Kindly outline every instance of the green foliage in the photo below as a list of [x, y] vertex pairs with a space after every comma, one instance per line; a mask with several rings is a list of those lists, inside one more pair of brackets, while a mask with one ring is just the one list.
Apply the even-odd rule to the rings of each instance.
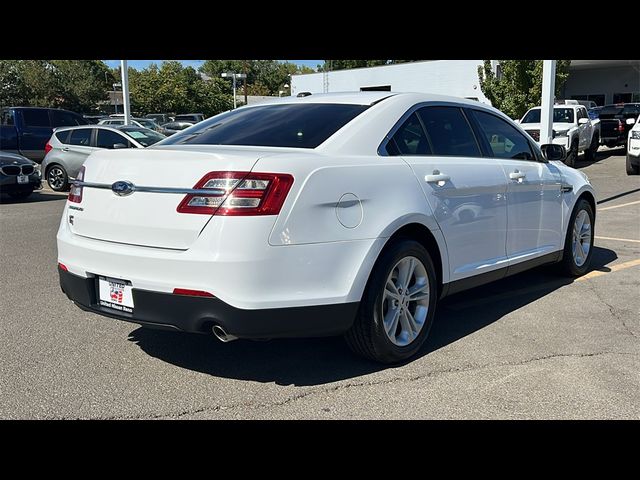
[[[284, 85], [290, 85], [290, 75], [302, 73], [311, 73], [314, 71], [308, 67], [300, 67], [290, 62], [280, 62], [276, 60], [208, 60], [200, 67], [200, 71], [213, 79], [219, 79], [222, 72], [247, 73], [247, 88], [248, 94], [255, 95], [272, 95], [277, 96], [280, 90], [285, 90]], [[231, 92], [230, 80], [226, 80], [228, 86], [227, 89]], [[243, 83], [241, 81], [238, 85], [239, 92]]]
[[[491, 68], [491, 60], [485, 60], [482, 66], [478, 66], [478, 74], [481, 89], [485, 96], [491, 101], [492, 105], [512, 118], [520, 118], [528, 109], [540, 105], [542, 92], [542, 80], [543, 60], [500, 60], [501, 77], [497, 78]], [[556, 69], [555, 92], [556, 96], [560, 94], [561, 90], [569, 75], [570, 60], [558, 60]]]
[[201, 112], [208, 116], [223, 112], [232, 108], [232, 97], [228, 90], [226, 83], [222, 79], [214, 78], [205, 82], [193, 67], [183, 67], [181, 63], [176, 61], [167, 61], [162, 63], [159, 68], [155, 63], [140, 71], [129, 67], [129, 81], [132, 110], [141, 114], [163, 112], [169, 112], [179, 114], [184, 113]]
[[89, 113], [95, 111], [99, 101], [104, 101], [114, 79], [111, 72], [103, 62], [95, 60], [1, 60], [0, 65], [0, 106], [36, 106], [62, 108], [83, 113]]

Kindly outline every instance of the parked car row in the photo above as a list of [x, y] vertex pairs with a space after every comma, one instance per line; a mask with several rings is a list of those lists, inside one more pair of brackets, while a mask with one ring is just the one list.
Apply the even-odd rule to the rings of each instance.
[[71, 182], [75, 179], [83, 163], [91, 153], [104, 149], [144, 148], [154, 144], [167, 137], [153, 130], [137, 126], [111, 125], [99, 125], [57, 128], [46, 145], [47, 153], [42, 163], [42, 171], [50, 188], [55, 191], [67, 191]]

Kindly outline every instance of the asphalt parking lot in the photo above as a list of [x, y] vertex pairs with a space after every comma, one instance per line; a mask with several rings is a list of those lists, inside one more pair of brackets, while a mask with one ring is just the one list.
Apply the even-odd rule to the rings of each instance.
[[56, 231], [66, 196], [45, 190], [20, 203], [3, 198], [0, 207], [0, 243], [2, 254], [0, 285], [0, 418], [209, 419], [640, 419], [640, 177], [626, 176], [623, 151], [601, 148], [595, 162], [578, 161], [578, 167], [588, 174], [597, 191], [599, 201], [592, 272], [575, 281], [557, 276], [545, 267], [450, 297], [440, 305], [430, 338], [418, 358], [404, 365], [390, 368], [367, 362], [351, 354], [341, 338], [221, 343], [211, 337], [146, 330], [135, 325], [85, 313], [73, 305], [60, 290], [56, 270]]

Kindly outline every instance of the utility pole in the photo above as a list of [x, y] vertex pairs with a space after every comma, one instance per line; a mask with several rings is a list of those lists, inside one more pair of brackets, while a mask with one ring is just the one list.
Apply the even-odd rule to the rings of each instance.
[[243, 72], [245, 76], [244, 79], [244, 102], [246, 106], [248, 104], [247, 95], [247, 60], [244, 60], [244, 65]]
[[131, 116], [130, 107], [129, 91], [128, 78], [128, 67], [127, 60], [121, 60], [122, 91], [123, 93], [124, 115], [124, 125], [130, 125], [130, 114]]
[[555, 86], [556, 60], [543, 60], [542, 96], [541, 103], [541, 120], [539, 140], [541, 145], [552, 143], [553, 109]]

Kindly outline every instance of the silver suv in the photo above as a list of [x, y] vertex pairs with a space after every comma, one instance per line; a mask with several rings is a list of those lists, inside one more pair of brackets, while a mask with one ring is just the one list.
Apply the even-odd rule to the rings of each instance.
[[87, 157], [93, 152], [100, 149], [139, 148], [144, 148], [167, 137], [150, 129], [133, 126], [119, 126], [93, 125], [87, 126], [57, 128], [45, 146], [46, 154], [41, 167], [50, 188], [55, 191], [66, 191]]

